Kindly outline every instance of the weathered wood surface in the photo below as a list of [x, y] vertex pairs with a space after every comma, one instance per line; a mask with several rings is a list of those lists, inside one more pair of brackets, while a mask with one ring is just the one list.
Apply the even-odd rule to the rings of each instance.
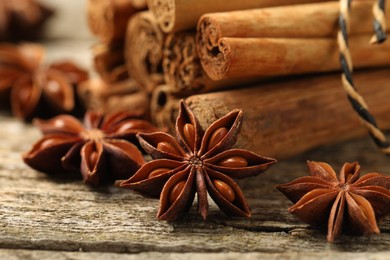
[[[8, 116], [0, 115], [0, 259], [139, 259], [257, 259], [261, 258], [274, 259], [336, 258], [371, 259], [390, 259], [390, 218], [386, 219], [380, 226], [382, 233], [371, 237], [357, 237], [343, 236], [333, 245], [327, 243], [325, 235], [312, 229], [289, 214], [286, 209], [291, 205], [273, 186], [307, 174], [305, 160], [324, 160], [339, 168], [344, 161], [358, 160], [362, 164], [363, 172], [372, 171], [390, 172], [390, 159], [378, 153], [368, 137], [364, 139], [316, 150], [290, 160], [279, 163], [262, 175], [240, 182], [243, 190], [252, 208], [253, 217], [249, 219], [229, 219], [219, 212], [215, 204], [211, 204], [211, 213], [207, 221], [203, 221], [196, 213], [195, 207], [187, 217], [173, 224], [156, 220], [158, 201], [144, 198], [127, 190], [110, 187], [92, 189], [86, 186], [79, 180], [63, 177], [50, 177], [45, 174], [34, 171], [23, 164], [20, 154], [28, 149], [40, 136], [39, 132], [30, 125], [25, 125]], [[85, 67], [91, 67], [90, 41], [83, 16], [85, 1], [77, 0], [43, 0], [60, 8], [57, 17], [50, 26], [48, 41], [44, 44], [48, 49], [48, 61], [64, 58], [74, 59]]]
[[223, 253], [195, 253], [191, 254], [169, 253], [150, 252], [146, 253], [134, 254], [102, 253], [96, 253], [70, 252], [33, 251], [29, 250], [0, 250], [0, 258], [9, 260], [28, 259], [50, 260], [54, 259], [58, 260], [83, 259], [88, 260], [92, 259], [97, 260], [120, 260], [124, 259], [129, 260], [138, 259], [136, 260], [151, 259], [184, 260], [193, 259], [203, 260], [205, 259], [220, 260], [224, 260], [228, 259], [232, 260], [239, 259], [245, 260], [252, 259], [273, 259], [277, 260], [284, 259], [298, 259], [302, 260], [307, 259], [326, 259], [333, 260], [337, 258], [359, 260], [367, 260], [388, 259], [388, 254], [384, 252], [375, 252], [368, 255], [363, 253], [345, 253], [335, 252], [330, 254], [316, 253], [297, 253], [297, 252], [285, 254], [259, 253]]
[[[323, 233], [311, 229], [291, 215], [286, 210], [291, 204], [273, 186], [307, 174], [305, 160], [325, 160], [337, 168], [345, 161], [357, 160], [362, 164], [363, 172], [371, 171], [390, 172], [390, 160], [376, 151], [374, 146], [367, 138], [316, 150], [290, 160], [281, 162], [262, 175], [239, 182], [252, 208], [253, 217], [249, 219], [229, 218], [220, 213], [215, 204], [211, 204], [211, 213], [207, 221], [201, 220], [194, 207], [188, 216], [179, 221], [172, 223], [157, 220], [155, 216], [158, 205], [158, 200], [144, 198], [128, 190], [112, 187], [90, 188], [80, 181], [68, 177], [52, 176], [37, 172], [24, 165], [20, 156], [41, 134], [33, 127], [19, 122], [6, 116], [0, 116], [0, 249], [0, 258], [29, 258], [36, 259], [53, 258], [62, 259], [79, 258], [83, 259], [102, 258], [122, 259], [135, 256], [117, 253], [136, 253], [137, 257], [200, 258], [211, 256], [219, 258], [230, 257], [244, 257], [249, 259], [263, 257], [275, 258], [326, 257], [359, 257], [386, 258], [390, 257], [390, 218], [386, 219], [380, 226], [382, 233], [371, 237], [360, 237], [344, 236], [334, 244], [328, 244]], [[95, 252], [104, 252], [103, 256]]]
[[33, 251], [29, 250], [0, 250], [0, 258], [9, 260], [28, 259], [50, 260], [54, 259], [58, 260], [83, 259], [88, 260], [92, 259], [97, 260], [125, 260], [131, 260], [135, 259], [139, 260], [148, 259], [186, 260], [190, 259], [201, 260], [207, 259], [218, 260], [232, 260], [239, 259], [243, 260], [254, 259], [269, 259], [273, 260], [288, 259], [298, 259], [302, 260], [309, 259], [326, 259], [333, 260], [337, 258], [359, 260], [367, 260], [388, 259], [389, 255], [384, 252], [376, 252], [368, 254], [360, 253], [359, 254], [353, 253], [334, 252], [330, 254], [316, 253], [297, 253], [297, 252], [285, 254], [259, 253], [217, 253], [195, 253], [191, 254], [169, 253], [150, 252], [146, 253], [134, 254], [102, 253], [96, 253], [70, 252]]

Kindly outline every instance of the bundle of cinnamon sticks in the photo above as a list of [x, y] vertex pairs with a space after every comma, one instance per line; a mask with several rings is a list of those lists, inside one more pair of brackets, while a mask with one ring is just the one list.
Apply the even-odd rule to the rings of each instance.
[[149, 106], [149, 99], [147, 94], [140, 88], [139, 84], [129, 77], [125, 59], [125, 46], [127, 25], [131, 17], [146, 9], [146, 1], [142, 0], [88, 0], [87, 14], [88, 22], [91, 32], [98, 38], [99, 42], [92, 47], [93, 63], [98, 76], [86, 82], [80, 86], [78, 90], [79, 94], [88, 108], [93, 109], [99, 108], [109, 112], [126, 109], [131, 110], [136, 110], [137, 114], [148, 116]]
[[[240, 1], [170, 0], [146, 0], [147, 4], [134, 7], [138, 1], [132, 0], [112, 0], [108, 1], [90, 0], [89, 16], [92, 30], [102, 40], [94, 50], [96, 67], [106, 86], [95, 84], [95, 89], [86, 87], [83, 92], [85, 96], [100, 96], [99, 102], [93, 102], [95, 107], [109, 107], [108, 97], [116, 96], [114, 107], [133, 108], [125, 103], [137, 104], [137, 100], [143, 100], [144, 110], [150, 112], [151, 119], [160, 127], [172, 129], [178, 109], [178, 100], [185, 98], [198, 117], [204, 127], [218, 117], [235, 108], [244, 109], [245, 117], [242, 136], [236, 145], [279, 158], [285, 158], [314, 147], [359, 136], [366, 133], [353, 113], [343, 92], [340, 80], [339, 52], [336, 39], [338, 29], [339, 1], [303, 0], [244, 0]], [[388, 113], [390, 109], [387, 99], [390, 74], [390, 43], [372, 46], [368, 43], [373, 32], [371, 7], [373, 2], [369, 0], [352, 1], [351, 12], [350, 49], [357, 72], [357, 85], [372, 106], [372, 110], [379, 118], [379, 126], [390, 128]], [[103, 8], [96, 2], [105, 2], [104, 10], [114, 6], [121, 6], [120, 12], [110, 11], [108, 15], [94, 9]], [[116, 83], [124, 81], [132, 82], [127, 94], [116, 89], [124, 89]], [[125, 7], [131, 4], [133, 9], [124, 12]], [[118, 95], [135, 97], [118, 99]], [[387, 4], [385, 12], [390, 13], [390, 5]], [[390, 15], [386, 20], [390, 25]]]

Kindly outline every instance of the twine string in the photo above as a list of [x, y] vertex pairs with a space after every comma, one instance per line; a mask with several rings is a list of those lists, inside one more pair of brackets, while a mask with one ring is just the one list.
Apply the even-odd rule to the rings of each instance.
[[373, 13], [374, 17], [373, 26], [375, 33], [371, 39], [370, 42], [372, 44], [379, 43], [383, 43], [386, 39], [387, 38], [386, 33], [386, 25], [384, 9], [385, 9], [385, 0], [377, 0], [373, 6]]
[[[382, 152], [390, 155], [390, 144], [385, 136], [378, 126], [374, 116], [370, 113], [367, 105], [363, 97], [358, 93], [353, 80], [353, 65], [351, 55], [349, 49], [348, 34], [349, 36], [349, 17], [351, 4], [351, 0], [340, 0], [339, 33], [338, 31], [337, 39], [340, 52], [340, 61], [342, 72], [342, 85], [347, 94], [348, 99], [364, 125], [368, 130], [371, 137], [378, 147]], [[375, 34], [370, 41], [372, 43], [383, 43], [386, 39], [386, 27], [384, 11], [385, 4], [385, 0], [377, 0], [373, 7], [374, 23], [373, 22]]]

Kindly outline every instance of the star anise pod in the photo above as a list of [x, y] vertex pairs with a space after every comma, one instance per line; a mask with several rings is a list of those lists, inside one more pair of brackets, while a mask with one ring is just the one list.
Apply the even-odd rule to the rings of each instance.
[[160, 197], [160, 208], [156, 217], [162, 220], [175, 220], [183, 213], [189, 210], [197, 193], [198, 209], [204, 220], [208, 214], [208, 200], [207, 195], [209, 194], [223, 212], [228, 215], [248, 217], [252, 214], [241, 190], [233, 178], [240, 179], [259, 174], [275, 163], [275, 159], [263, 157], [243, 149], [231, 149], [235, 143], [243, 120], [243, 112], [239, 110], [234, 110], [210, 125], [204, 133], [192, 112], [182, 100], [180, 106], [180, 112], [176, 122], [176, 138], [161, 132], [137, 135], [141, 145], [155, 160], [147, 163], [131, 178], [118, 184], [123, 187], [128, 187], [149, 196]]
[[18, 46], [7, 44], [0, 44], [0, 92], [10, 92], [10, 101], [13, 114], [26, 120], [30, 120], [34, 117], [48, 118], [61, 113], [74, 113], [79, 109], [75, 92], [76, 85], [88, 78], [88, 73], [70, 62], [61, 62], [48, 65], [43, 64], [44, 50], [40, 45], [28, 44]]
[[119, 112], [106, 116], [98, 112], [89, 112], [85, 114], [84, 125], [75, 118], [69, 115], [61, 115], [46, 121], [37, 119], [33, 121], [40, 129], [44, 135], [39, 141], [35, 143], [30, 151], [22, 156], [26, 164], [35, 169], [43, 172], [52, 173], [65, 170], [80, 171], [85, 182], [89, 184], [96, 185], [107, 181], [128, 178], [145, 163], [143, 155], [135, 145], [128, 141], [135, 139], [135, 134], [139, 132], [147, 132], [156, 131], [156, 128], [146, 121], [135, 117], [131, 114], [126, 112]]
[[0, 0], [0, 40], [10, 40], [14, 41], [23, 40], [31, 40], [36, 39], [41, 36], [43, 26], [47, 20], [53, 13], [51, 9], [34, 0]]
[[327, 241], [332, 242], [341, 232], [343, 228], [351, 234], [362, 235], [368, 235], [381, 232], [377, 225], [377, 221], [390, 213], [390, 177], [377, 173], [368, 173], [360, 178], [360, 166], [357, 162], [344, 164], [338, 177], [330, 165], [323, 162], [312, 162], [308, 161], [308, 166], [311, 176], [307, 176], [299, 178], [289, 183], [276, 186], [280, 191], [295, 204], [289, 208], [290, 212], [295, 215], [303, 221], [317, 227], [327, 227]]

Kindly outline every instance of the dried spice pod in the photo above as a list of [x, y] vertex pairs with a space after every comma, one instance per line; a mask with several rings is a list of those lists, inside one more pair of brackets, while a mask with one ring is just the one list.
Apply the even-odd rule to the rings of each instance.
[[258, 175], [277, 161], [274, 159], [260, 156], [249, 151], [240, 149], [231, 149], [235, 143], [243, 120], [243, 112], [239, 110], [234, 110], [210, 125], [205, 132], [201, 128], [196, 118], [185, 103], [181, 100], [180, 107], [180, 112], [176, 122], [176, 137], [160, 132], [137, 135], [142, 146], [155, 160], [146, 164], [132, 177], [117, 184], [122, 187], [128, 187], [148, 196], [160, 197], [160, 208], [157, 215], [158, 219], [171, 221], [176, 219], [190, 208], [196, 193], [198, 198], [198, 209], [204, 220], [208, 214], [208, 193], [226, 215], [248, 217], [252, 214], [241, 190], [234, 180]]
[[48, 65], [44, 65], [44, 51], [43, 47], [39, 45], [29, 44], [20, 45], [0, 44], [0, 76], [2, 80], [0, 82], [0, 92], [10, 92], [10, 101], [13, 114], [18, 117], [28, 121], [35, 117], [45, 118], [64, 113], [75, 113], [82, 112], [82, 107], [75, 94], [75, 89], [77, 85], [88, 78], [88, 73], [71, 62], [67, 61], [55, 63]]
[[12, 41], [31, 40], [35, 40], [43, 35], [43, 27], [48, 19], [54, 14], [53, 10], [46, 6], [35, 0], [11, 0], [13, 1], [2, 0], [0, 3], [0, 40]]
[[156, 128], [146, 121], [139, 119], [132, 114], [125, 112], [118, 112], [105, 116], [101, 113], [97, 112], [88, 112], [85, 116], [84, 121], [84, 125], [75, 118], [68, 115], [61, 115], [46, 121], [36, 120], [34, 122], [40, 129], [44, 135], [37, 143], [33, 145], [32, 149], [23, 155], [23, 160], [31, 167], [37, 170], [49, 173], [61, 171], [72, 171], [81, 172], [84, 182], [88, 184], [95, 185], [129, 177], [145, 163], [144, 159], [142, 154], [136, 146], [129, 141], [136, 141], [135, 135], [139, 132], [149, 132], [156, 131]]
[[368, 173], [360, 178], [360, 166], [357, 162], [351, 163], [345, 163], [337, 176], [331, 166], [323, 162], [312, 162], [308, 161], [308, 166], [311, 176], [307, 176], [299, 178], [289, 183], [276, 186], [280, 191], [295, 204], [289, 208], [290, 212], [295, 215], [303, 221], [317, 227], [323, 227], [327, 228], [327, 240], [332, 243], [340, 234], [343, 229], [350, 233], [358, 235], [368, 235], [380, 232], [376, 222], [390, 213], [390, 177], [377, 173]]

